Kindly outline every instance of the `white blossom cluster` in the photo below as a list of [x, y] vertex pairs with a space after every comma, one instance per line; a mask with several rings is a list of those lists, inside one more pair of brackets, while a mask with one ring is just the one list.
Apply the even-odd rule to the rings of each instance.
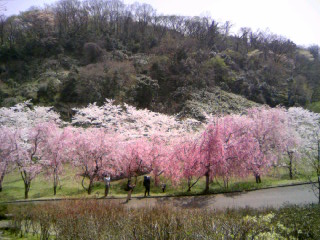
[[49, 122], [51, 121], [57, 123], [61, 123], [60, 116], [59, 114], [52, 110], [52, 107], [35, 106], [32, 110], [30, 100], [27, 101], [23, 102], [9, 108], [4, 107], [0, 108], [0, 125], [3, 126], [18, 128], [21, 128], [34, 126], [40, 123]]
[[201, 122], [193, 119], [178, 120], [175, 116], [171, 116], [155, 112], [150, 111], [146, 109], [136, 109], [135, 107], [125, 104], [122, 106], [114, 104], [114, 101], [107, 99], [104, 105], [100, 107], [94, 103], [85, 108], [77, 108], [73, 109], [76, 113], [72, 121], [72, 125], [87, 126], [94, 126], [106, 128], [108, 131], [117, 133], [125, 136], [129, 138], [135, 137], [157, 135], [170, 135], [175, 136], [190, 132], [201, 126]]

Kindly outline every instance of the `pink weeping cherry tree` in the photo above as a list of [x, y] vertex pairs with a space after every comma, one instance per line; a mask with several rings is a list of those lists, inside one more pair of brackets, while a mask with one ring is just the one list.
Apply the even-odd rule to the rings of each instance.
[[216, 128], [217, 126], [220, 130], [219, 138], [222, 143], [222, 149], [220, 158], [221, 160], [216, 167], [216, 175], [222, 178], [224, 182], [224, 186], [227, 190], [231, 176], [232, 177], [243, 177], [247, 176], [246, 163], [246, 158], [242, 158], [247, 149], [247, 116], [232, 115], [228, 115], [217, 120]]
[[33, 180], [42, 170], [41, 157], [42, 159], [41, 150], [45, 137], [45, 131], [44, 129], [45, 127], [42, 123], [34, 127], [24, 128], [17, 130], [14, 135], [14, 139], [13, 143], [15, 150], [13, 154], [13, 160], [15, 164], [18, 168], [21, 176], [24, 183], [25, 189], [25, 197], [27, 200], [31, 184]]
[[172, 179], [173, 183], [179, 183], [183, 178], [187, 180], [188, 187], [187, 191], [190, 192], [193, 186], [195, 186], [203, 175], [203, 166], [200, 162], [198, 142], [193, 139], [188, 137], [178, 139], [173, 147], [171, 155], [167, 164], [166, 174]]
[[208, 125], [204, 132], [203, 132], [199, 141], [199, 158], [200, 170], [205, 178], [206, 179], [204, 192], [206, 193], [209, 192], [209, 183], [213, 178], [216, 173], [218, 165], [223, 161], [224, 156], [224, 152], [223, 143], [221, 135], [222, 134], [219, 121], [214, 124], [212, 123]]
[[149, 173], [152, 171], [149, 159], [150, 142], [143, 138], [138, 138], [140, 139], [135, 139], [127, 141], [123, 140], [118, 143], [118, 148], [115, 155], [116, 160], [118, 168], [118, 170], [122, 176], [131, 180], [132, 177], [135, 177], [135, 183], [136, 185], [138, 176]]
[[150, 169], [150, 170], [154, 177], [155, 185], [155, 186], [159, 186], [159, 179], [160, 175], [164, 173], [164, 168], [166, 167], [167, 161], [166, 161], [169, 156], [170, 150], [170, 144], [168, 138], [166, 138], [162, 136], [150, 136], [152, 137], [148, 140], [148, 144], [144, 145], [146, 146], [146, 151], [147, 151], [145, 155], [146, 157], [146, 164], [149, 166], [146, 168]]
[[248, 110], [248, 118], [247, 149], [247, 167], [249, 171], [252, 171], [256, 179], [256, 183], [261, 183], [261, 175], [265, 172], [272, 166], [276, 164], [279, 158], [285, 151], [285, 145], [287, 126], [287, 122], [285, 110], [280, 108], [259, 107], [261, 108], [255, 108]]
[[184, 178], [188, 180], [188, 192], [198, 182], [201, 177], [205, 176], [206, 179], [205, 192], [209, 192], [209, 184], [214, 178], [219, 176], [223, 178], [226, 189], [229, 181], [232, 176], [246, 176], [248, 171], [247, 170], [246, 158], [243, 157], [246, 151], [247, 120], [246, 116], [229, 115], [231, 116], [221, 117], [212, 119], [203, 132], [199, 136], [195, 137], [183, 138], [174, 145], [171, 158], [169, 159], [170, 167], [166, 172], [172, 180], [178, 182]]
[[2, 192], [2, 185], [5, 175], [11, 170], [12, 164], [13, 166], [12, 160], [13, 154], [15, 150], [14, 139], [14, 131], [7, 127], [3, 126], [1, 127], [0, 128], [0, 192]]
[[248, 115], [230, 115], [223, 117], [214, 118], [207, 126], [203, 133], [196, 140], [177, 143], [175, 147], [170, 162], [175, 167], [171, 169], [171, 179], [175, 171], [175, 178], [179, 179], [184, 177], [190, 180], [193, 176], [197, 179], [204, 175], [206, 179], [205, 193], [209, 191], [209, 183], [215, 176], [219, 176], [223, 178], [225, 187], [228, 188], [228, 183], [231, 177], [243, 177], [247, 176], [249, 172], [253, 172], [257, 182], [261, 182], [261, 174], [268, 170], [271, 166], [276, 165], [281, 157], [288, 147], [292, 146], [296, 141], [295, 137], [288, 134], [289, 131], [286, 110], [279, 108], [273, 108], [262, 107], [248, 110]]
[[51, 122], [52, 123], [47, 124], [45, 130], [45, 138], [41, 150], [43, 157], [41, 163], [45, 172], [47, 177], [53, 177], [53, 192], [55, 196], [57, 192], [57, 187], [60, 181], [60, 176], [63, 171], [63, 164], [67, 162], [67, 157], [70, 150], [71, 152], [70, 145], [67, 144], [71, 142], [73, 136], [72, 132], [72, 128], [69, 127], [61, 129], [55, 123]]
[[[91, 128], [85, 129], [79, 128], [75, 128], [73, 132], [73, 136], [66, 141], [66, 146], [69, 150], [67, 151], [68, 157], [72, 164], [80, 170], [78, 175], [82, 177], [82, 186], [87, 192], [90, 195], [92, 192], [95, 182], [100, 179], [106, 174], [111, 175], [116, 175], [116, 164], [112, 155], [112, 153], [115, 148], [117, 141], [117, 136], [113, 134], [111, 135], [106, 133], [104, 129], [98, 128]], [[89, 180], [88, 186], [85, 186], [85, 179]]]

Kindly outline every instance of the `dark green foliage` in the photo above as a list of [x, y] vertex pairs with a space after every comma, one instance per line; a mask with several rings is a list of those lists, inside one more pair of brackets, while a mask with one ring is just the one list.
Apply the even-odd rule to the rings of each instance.
[[300, 207], [292, 207], [290, 206], [284, 207], [279, 211], [274, 220], [275, 222], [278, 221], [282, 223], [285, 226], [292, 229], [290, 233], [283, 232], [282, 234], [287, 238], [292, 237], [299, 239], [318, 239], [320, 236], [320, 220], [319, 216], [320, 212], [320, 205], [307, 205]]
[[4, 93], [0, 88], [0, 105], [2, 103], [4, 99], [8, 97], [8, 94]]
[[39, 89], [37, 93], [37, 95], [39, 102], [43, 102], [50, 103], [55, 102], [55, 97], [58, 93], [60, 90], [60, 83], [58, 79], [50, 78], [52, 79], [48, 79], [48, 81], [41, 84], [40, 83]]
[[9, 46], [2, 45], [4, 46], [0, 46], [0, 62], [2, 63], [6, 63], [7, 61], [20, 59], [21, 57], [20, 53], [16, 50], [18, 49], [7, 47]]
[[6, 205], [0, 205], [0, 220], [3, 220], [9, 218], [7, 217], [8, 211], [8, 206]]
[[68, 78], [63, 85], [62, 88], [60, 99], [63, 102], [68, 103], [72, 102], [76, 102], [78, 98], [78, 94], [76, 91], [77, 81], [74, 76], [75, 73], [71, 74], [70, 74]]
[[135, 90], [135, 101], [138, 103], [138, 107], [145, 108], [150, 107], [151, 102], [153, 101], [156, 95], [159, 88], [158, 81], [150, 78], [150, 77], [144, 75], [140, 75], [138, 76], [137, 77], [137, 82]]
[[101, 59], [103, 53], [103, 49], [101, 49], [99, 45], [95, 43], [90, 42], [85, 44], [83, 50], [85, 59], [84, 59], [86, 63], [94, 63]]

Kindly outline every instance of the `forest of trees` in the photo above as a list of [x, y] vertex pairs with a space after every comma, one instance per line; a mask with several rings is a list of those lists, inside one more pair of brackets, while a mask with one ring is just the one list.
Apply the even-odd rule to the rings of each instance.
[[[300, 108], [270, 108], [266, 106], [248, 109], [245, 115], [208, 116], [206, 124], [190, 119], [182, 121], [170, 116], [145, 110], [139, 110], [129, 105], [121, 106], [109, 101], [102, 106], [90, 105], [84, 108], [73, 109], [77, 112], [69, 124], [60, 120], [60, 115], [48, 107], [40, 107], [30, 108], [30, 102], [22, 103], [10, 108], [0, 108], [0, 193], [5, 175], [18, 169], [25, 186], [25, 197], [26, 199], [33, 181], [42, 171], [53, 180], [54, 195], [56, 195], [59, 178], [67, 164], [71, 164], [76, 175], [82, 177], [82, 186], [90, 195], [94, 187], [94, 183], [102, 179], [107, 173], [113, 180], [125, 178], [135, 178], [136, 183], [139, 176], [148, 173], [154, 177], [155, 185], [159, 185], [159, 176], [163, 175], [175, 186], [183, 181], [188, 181], [188, 192], [201, 178], [205, 176], [205, 192], [209, 193], [209, 184], [217, 177], [222, 179], [226, 190], [232, 177], [243, 178], [253, 174], [257, 183], [261, 183], [264, 175], [272, 169], [287, 168], [290, 179], [302, 172], [306, 171], [310, 177], [316, 175], [319, 180], [314, 190], [320, 201], [320, 157], [319, 153], [320, 135], [319, 114]], [[87, 185], [83, 182], [87, 179]]]
[[172, 15], [168, 16], [160, 15], [150, 5], [136, 3], [128, 6], [118, 0], [61, 0], [43, 8], [33, 8], [14, 16], [0, 15], [0, 105], [9, 106], [31, 98], [34, 104], [53, 105], [65, 116], [69, 116], [72, 107], [85, 105], [95, 102], [102, 104], [106, 98], [112, 98], [119, 102], [127, 102], [138, 107], [166, 113], [178, 113], [185, 107], [187, 102], [194, 100], [195, 96], [212, 92], [218, 88], [225, 92], [238, 94], [249, 100], [274, 106], [281, 104], [285, 106], [306, 106], [316, 111], [320, 98], [320, 67], [319, 46], [314, 45], [307, 48], [300, 47], [288, 39], [265, 31], [253, 31], [249, 28], [241, 28], [238, 33], [231, 34], [232, 22], [219, 23], [210, 17], [189, 17]]

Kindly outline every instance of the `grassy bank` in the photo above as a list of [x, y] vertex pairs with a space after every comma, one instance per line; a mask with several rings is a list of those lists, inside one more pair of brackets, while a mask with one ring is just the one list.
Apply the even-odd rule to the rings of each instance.
[[[60, 186], [55, 197], [53, 193], [52, 179], [42, 174], [40, 175], [32, 182], [29, 197], [31, 199], [62, 198], [102, 197], [104, 194], [104, 186], [103, 182], [96, 182], [93, 193], [89, 196], [85, 190], [81, 187], [81, 178], [75, 176], [75, 170], [67, 165], [65, 173], [60, 179]], [[303, 174], [298, 175], [292, 180], [290, 180], [288, 174], [283, 168], [279, 170], [273, 171], [262, 177], [262, 183], [256, 184], [253, 175], [243, 179], [232, 178], [227, 189], [224, 187], [222, 179], [215, 179], [210, 185], [210, 193], [215, 193], [250, 190], [296, 183], [309, 181], [309, 177]], [[170, 181], [161, 176], [159, 181], [167, 184], [166, 192], [162, 193], [161, 187], [156, 187], [152, 178], [151, 191], [151, 196], [178, 195], [189, 195], [202, 194], [205, 187], [205, 179], [200, 179], [198, 183], [194, 186], [190, 192], [187, 192], [187, 182], [182, 182], [180, 185], [172, 186]], [[15, 171], [5, 176], [3, 186], [3, 190], [0, 194], [0, 202], [4, 202], [24, 199], [24, 186], [19, 173]], [[111, 182], [111, 191], [109, 195], [111, 197], [125, 197], [127, 193], [125, 187], [127, 182], [126, 178], [121, 180]], [[133, 192], [133, 196], [144, 196], [143, 178], [141, 175], [137, 180], [137, 185]]]
[[123, 204], [111, 204], [110, 202], [89, 200], [85, 201], [77, 200], [73, 204], [71, 209], [69, 201], [31, 205], [10, 206], [7, 210], [13, 217], [9, 224], [5, 235], [14, 239], [109, 239], [320, 239], [320, 220], [319, 216], [320, 210], [320, 205], [294, 206], [285, 206], [278, 210], [272, 209], [256, 210], [250, 209], [219, 211], [213, 211], [175, 208], [168, 205], [161, 205], [151, 208], [128, 209]]

